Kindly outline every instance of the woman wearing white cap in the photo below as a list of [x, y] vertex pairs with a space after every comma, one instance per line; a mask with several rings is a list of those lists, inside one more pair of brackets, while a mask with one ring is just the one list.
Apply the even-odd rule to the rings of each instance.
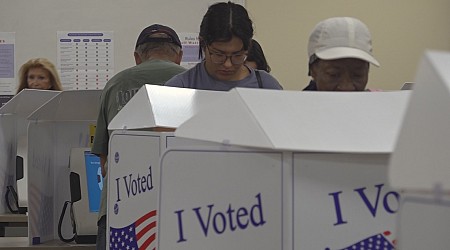
[[368, 82], [369, 64], [379, 66], [378, 61], [372, 56], [372, 43], [370, 33], [366, 25], [356, 18], [348, 17], [335, 17], [324, 20], [318, 23], [310, 35], [308, 46], [309, 66], [309, 74], [312, 78], [311, 82], [304, 90], [331, 91], [364, 91]]

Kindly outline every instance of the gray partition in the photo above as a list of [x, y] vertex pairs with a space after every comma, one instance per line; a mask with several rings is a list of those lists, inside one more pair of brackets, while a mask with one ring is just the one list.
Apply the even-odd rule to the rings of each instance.
[[[27, 148], [26, 143], [19, 145], [19, 141], [26, 141], [28, 124], [27, 117], [34, 111], [46, 102], [59, 93], [59, 91], [48, 91], [29, 89], [25, 89], [15, 96], [6, 104], [0, 108], [0, 192], [2, 199], [0, 203], [0, 213], [8, 212], [6, 204], [3, 198], [8, 185], [12, 185], [18, 194], [19, 204], [26, 206], [27, 202], [27, 191], [26, 176], [24, 173], [24, 180], [19, 181], [16, 186], [16, 155]], [[27, 168], [26, 159], [24, 162], [24, 171], [26, 174]]]
[[[72, 148], [89, 147], [90, 143], [90, 126], [95, 125], [96, 121], [101, 90], [81, 90], [77, 91], [66, 91], [62, 92], [33, 113], [28, 117], [30, 124], [28, 130], [28, 182], [29, 188], [28, 192], [29, 202], [29, 229], [28, 233], [30, 244], [39, 244], [55, 239], [59, 239], [57, 231], [58, 221], [65, 201], [70, 200], [69, 173], [69, 157]], [[63, 235], [73, 235], [71, 224], [68, 222], [63, 224]]]

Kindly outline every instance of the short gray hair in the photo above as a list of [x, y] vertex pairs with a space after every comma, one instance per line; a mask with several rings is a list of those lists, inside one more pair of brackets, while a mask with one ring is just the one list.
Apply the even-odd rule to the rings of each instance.
[[[177, 55], [180, 53], [181, 49], [180, 47], [173, 43], [167, 42], [148, 42], [138, 46], [135, 50], [135, 52], [139, 54], [139, 55], [142, 59], [144, 61], [151, 59], [154, 55], [164, 55], [168, 57], [172, 57]], [[158, 33], [151, 36], [152, 37], [159, 37], [163, 38], [170, 37], [166, 34], [162, 33]]]

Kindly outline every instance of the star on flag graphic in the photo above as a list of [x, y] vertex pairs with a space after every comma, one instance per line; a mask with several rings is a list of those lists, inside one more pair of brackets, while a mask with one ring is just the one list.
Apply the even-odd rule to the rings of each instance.
[[[371, 236], [355, 243], [349, 246], [344, 248], [340, 248], [339, 250], [395, 250], [395, 240], [391, 240], [389, 239], [392, 235], [390, 231], [385, 231], [385, 232]], [[325, 250], [331, 250], [330, 248], [326, 248]]]
[[138, 219], [130, 225], [120, 228], [110, 227], [110, 240], [109, 245], [111, 250], [144, 250], [148, 249], [155, 250], [156, 248], [156, 210], [153, 210]]

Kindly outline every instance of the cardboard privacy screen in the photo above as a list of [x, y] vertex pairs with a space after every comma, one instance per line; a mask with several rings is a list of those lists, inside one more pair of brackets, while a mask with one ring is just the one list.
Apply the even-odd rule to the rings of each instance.
[[[409, 96], [410, 91], [366, 93], [309, 93], [294, 91], [247, 89], [235, 89], [229, 92], [214, 92], [145, 85], [127, 104], [116, 117], [109, 129], [115, 129], [110, 140], [108, 198], [108, 246], [117, 247], [133, 232], [131, 246], [174, 250], [179, 249], [334, 249], [367, 244], [373, 239], [392, 248], [399, 195], [387, 185], [387, 166]], [[173, 136], [173, 133], [148, 131], [146, 129], [160, 126], [174, 127], [185, 137]], [[142, 236], [135, 239], [134, 234]]]
[[[186, 120], [194, 115], [201, 108], [217, 99], [226, 93], [223, 92], [199, 90], [183, 88], [169, 87], [147, 84], [142, 87], [111, 121], [108, 127], [109, 130], [124, 129], [142, 129], [156, 127], [165, 127], [176, 128]], [[138, 112], [140, 110], [145, 110], [145, 114]]]
[[30, 89], [24, 89], [3, 106], [0, 109], [0, 114], [17, 114], [26, 117], [42, 105], [47, 101], [59, 93], [61, 91], [42, 90]]
[[175, 135], [179, 137], [203, 140], [233, 145], [268, 148], [272, 149], [317, 152], [349, 152], [372, 153], [388, 153], [392, 152], [396, 138], [409, 96], [409, 91], [383, 92], [367, 92], [355, 93], [278, 91], [272, 90], [236, 88], [227, 93], [224, 97], [184, 123], [176, 130]]
[[[7, 185], [12, 185], [16, 189], [18, 196], [19, 206], [27, 206], [28, 199], [27, 196], [27, 159], [26, 155], [27, 133], [28, 122], [26, 119], [31, 113], [40, 107], [46, 102], [61, 92], [56, 91], [29, 89], [24, 89], [10, 100], [6, 104], [0, 108], [0, 183], [5, 183], [0, 188], [0, 193], [5, 194]], [[18, 155], [24, 158], [23, 165], [24, 177], [16, 182], [16, 156]], [[8, 212], [5, 202], [0, 202], [0, 213]]]
[[[78, 90], [74, 91], [63, 91], [31, 114], [28, 118], [29, 122], [28, 131], [28, 226], [28, 236], [30, 245], [38, 244], [58, 238], [58, 219], [65, 201], [70, 200], [69, 169], [70, 155], [72, 148], [84, 148], [89, 146], [90, 140], [90, 128], [95, 122], [98, 115], [98, 107], [101, 90]], [[73, 234], [71, 223], [62, 223], [62, 235], [69, 236]], [[79, 214], [75, 217], [84, 216]]]
[[450, 56], [450, 52], [427, 51], [424, 55], [419, 66], [416, 78], [416, 84], [412, 93], [395, 149], [391, 158], [389, 173], [391, 185], [396, 188], [415, 190], [432, 190], [436, 188], [447, 191], [450, 190], [450, 168], [448, 164], [450, 161], [450, 155], [448, 151], [450, 144]]

